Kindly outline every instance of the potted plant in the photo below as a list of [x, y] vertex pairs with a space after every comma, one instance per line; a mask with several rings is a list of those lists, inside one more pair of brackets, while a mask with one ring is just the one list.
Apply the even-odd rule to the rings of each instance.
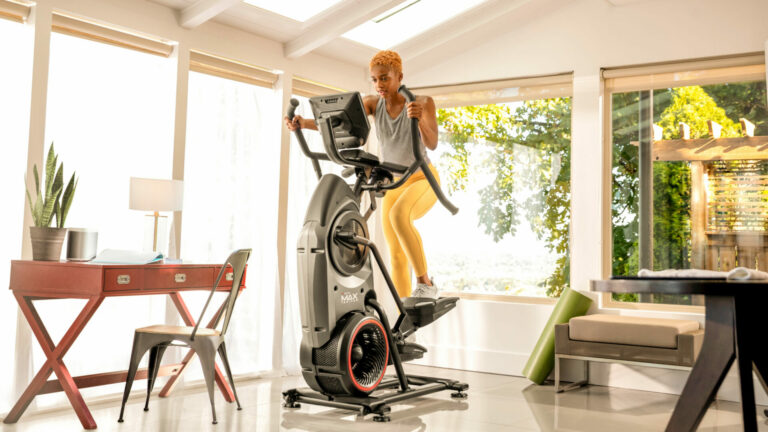
[[[42, 191], [36, 163], [33, 168], [36, 196], [34, 202], [27, 188], [26, 194], [33, 218], [34, 226], [29, 228], [32, 244], [33, 260], [56, 261], [60, 259], [62, 245], [66, 234], [65, 221], [70, 208], [78, 181], [73, 173], [66, 187], [63, 184], [63, 162], [59, 164], [57, 169], [58, 156], [55, 154], [53, 142], [48, 151], [45, 167], [45, 183]], [[56, 221], [55, 227], [50, 227], [55, 215]]]

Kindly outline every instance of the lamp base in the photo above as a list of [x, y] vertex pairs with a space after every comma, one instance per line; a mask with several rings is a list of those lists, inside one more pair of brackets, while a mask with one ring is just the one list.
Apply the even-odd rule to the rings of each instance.
[[144, 234], [142, 250], [145, 251], [154, 251], [162, 253], [164, 256], [167, 252], [168, 240], [168, 217], [160, 215], [156, 214], [150, 214], [145, 216], [144, 221]]

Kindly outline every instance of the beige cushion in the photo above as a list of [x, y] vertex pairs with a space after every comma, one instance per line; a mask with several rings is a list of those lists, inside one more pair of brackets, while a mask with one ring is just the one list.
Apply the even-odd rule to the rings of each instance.
[[[136, 329], [136, 332], [148, 333], [182, 335], [190, 335], [194, 327], [162, 325], [155, 325]], [[218, 335], [220, 332], [214, 329], [200, 327], [196, 334], [202, 336], [211, 336]]]
[[637, 317], [599, 314], [572, 318], [569, 322], [569, 338], [575, 340], [668, 348], [677, 348], [677, 335], [700, 329], [698, 321]]

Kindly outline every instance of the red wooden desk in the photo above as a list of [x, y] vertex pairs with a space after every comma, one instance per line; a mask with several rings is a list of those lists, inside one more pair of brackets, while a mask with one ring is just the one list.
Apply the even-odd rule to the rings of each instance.
[[[221, 266], [212, 264], [173, 264], [117, 265], [64, 262], [26, 261], [11, 261], [10, 287], [24, 315], [47, 358], [46, 362], [41, 368], [6, 417], [3, 423], [16, 423], [36, 395], [64, 391], [85, 429], [96, 429], [96, 424], [80, 393], [81, 388], [124, 382], [128, 371], [103, 373], [76, 377], [72, 377], [63, 361], [64, 356], [105, 298], [112, 297], [163, 294], [169, 294], [186, 326], [194, 326], [195, 322], [181, 296], [181, 292], [193, 290], [211, 290]], [[32, 302], [46, 299], [88, 299], [86, 304], [57, 345], [52, 340]], [[158, 376], [172, 376], [160, 393], [161, 397], [168, 396], [185, 367], [195, 354], [190, 350], [180, 364], [162, 366]], [[218, 366], [216, 366], [216, 383], [228, 402], [234, 401], [234, 395]], [[227, 291], [232, 287], [232, 269], [220, 283], [219, 291]], [[147, 375], [146, 369], [140, 369], [135, 379], [145, 379]], [[52, 373], [56, 374], [57, 380], [47, 380]], [[245, 288], [245, 275], [240, 290]], [[216, 315], [207, 326], [213, 325]]]

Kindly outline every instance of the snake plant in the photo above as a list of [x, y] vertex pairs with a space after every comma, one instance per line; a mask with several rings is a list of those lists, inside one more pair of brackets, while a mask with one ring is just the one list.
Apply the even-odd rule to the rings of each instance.
[[45, 166], [45, 189], [41, 194], [40, 181], [37, 165], [32, 166], [35, 184], [36, 198], [33, 202], [28, 188], [26, 192], [35, 227], [49, 227], [55, 215], [57, 228], [63, 228], [69, 210], [72, 202], [78, 181], [73, 173], [66, 187], [63, 187], [63, 162], [59, 164], [57, 169], [58, 156], [55, 152], [53, 142], [49, 149]]

